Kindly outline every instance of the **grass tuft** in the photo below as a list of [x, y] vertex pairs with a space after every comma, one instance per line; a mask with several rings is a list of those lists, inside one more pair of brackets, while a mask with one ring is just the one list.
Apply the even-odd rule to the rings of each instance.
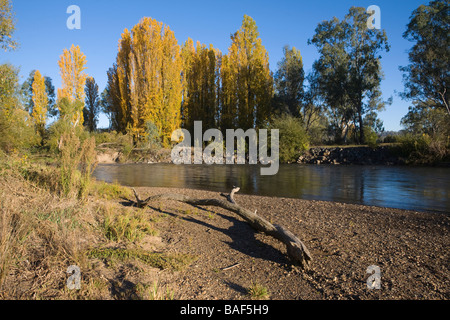
[[256, 282], [252, 282], [250, 287], [247, 289], [248, 295], [252, 298], [250, 299], [265, 300], [269, 298], [269, 293], [267, 288], [263, 286]]
[[177, 271], [182, 271], [198, 258], [190, 254], [174, 253], [167, 253], [151, 252], [140, 249], [95, 248], [88, 251], [86, 255], [90, 258], [106, 259], [123, 261], [127, 261], [131, 259], [137, 259], [153, 267], [161, 269], [169, 269]]

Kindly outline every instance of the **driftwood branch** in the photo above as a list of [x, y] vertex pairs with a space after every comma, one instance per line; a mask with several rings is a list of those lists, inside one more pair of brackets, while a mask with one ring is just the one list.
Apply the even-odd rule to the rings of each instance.
[[220, 195], [226, 198], [227, 198], [228, 201], [234, 204], [236, 204], [236, 201], [234, 199], [234, 194], [240, 190], [240, 188], [238, 187], [233, 186], [232, 190], [230, 194], [226, 194], [222, 193]]
[[312, 258], [311, 254], [304, 244], [291, 232], [283, 227], [278, 225], [273, 225], [269, 222], [256, 214], [256, 213], [242, 207], [237, 204], [234, 199], [234, 194], [239, 191], [239, 187], [234, 187], [232, 191], [229, 195], [221, 194], [222, 196], [226, 197], [228, 201], [224, 201], [220, 199], [199, 199], [191, 198], [185, 195], [179, 194], [164, 194], [151, 196], [142, 201], [134, 188], [132, 189], [136, 198], [136, 203], [138, 207], [142, 208], [148, 205], [149, 202], [161, 200], [173, 200], [183, 202], [195, 206], [217, 206], [237, 214], [249, 223], [253, 228], [277, 239], [284, 243], [287, 248], [287, 253], [294, 262], [304, 269], [308, 269]]

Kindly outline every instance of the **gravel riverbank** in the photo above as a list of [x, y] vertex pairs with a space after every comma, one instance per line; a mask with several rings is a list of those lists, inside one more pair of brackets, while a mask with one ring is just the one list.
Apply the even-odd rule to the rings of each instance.
[[[174, 290], [175, 299], [248, 299], [247, 288], [256, 283], [268, 289], [268, 298], [288, 300], [299, 299], [448, 299], [450, 295], [449, 260], [449, 240], [450, 218], [448, 214], [421, 212], [329, 202], [243, 195], [237, 194], [235, 198], [239, 205], [252, 210], [273, 223], [282, 225], [299, 237], [309, 249], [313, 257], [311, 270], [304, 272], [292, 265], [286, 254], [285, 246], [277, 240], [255, 231], [237, 215], [217, 207], [198, 208], [172, 201], [152, 204], [149, 214], [166, 213], [168, 218], [158, 220], [157, 227], [160, 231], [164, 250], [191, 253], [199, 257], [187, 270], [180, 272], [161, 272], [159, 276], [164, 285]], [[166, 193], [181, 193], [197, 198], [219, 198], [219, 193], [196, 190], [160, 188], [136, 188], [142, 198], [152, 195]], [[371, 274], [367, 273], [368, 266], [377, 265], [381, 272], [381, 289], [368, 289], [367, 281]]]

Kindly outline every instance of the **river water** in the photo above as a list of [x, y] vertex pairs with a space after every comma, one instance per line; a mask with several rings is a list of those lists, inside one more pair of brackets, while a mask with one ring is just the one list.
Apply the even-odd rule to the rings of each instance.
[[434, 211], [450, 213], [450, 168], [391, 166], [326, 166], [289, 164], [281, 165], [277, 174], [273, 176], [261, 176], [259, 165], [188, 165], [160, 164], [116, 164], [110, 165], [102, 164], [97, 167], [94, 174], [97, 180], [103, 180], [109, 182], [117, 182], [125, 186], [171, 187], [199, 189], [222, 192], [229, 192], [233, 185], [239, 186], [243, 194], [271, 196], [331, 201], [423, 211]]

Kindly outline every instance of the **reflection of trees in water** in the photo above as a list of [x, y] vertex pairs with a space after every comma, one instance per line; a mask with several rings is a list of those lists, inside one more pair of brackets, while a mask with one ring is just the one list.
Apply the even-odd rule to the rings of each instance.
[[133, 186], [168, 187], [193, 188], [220, 192], [229, 191], [234, 184], [242, 188], [240, 194], [254, 194], [258, 195], [334, 201], [420, 210], [431, 210], [450, 211], [450, 168], [424, 168], [369, 166], [335, 166], [281, 165], [278, 173], [273, 176], [261, 176], [259, 165], [184, 165], [162, 164], [132, 164], [128, 165], [99, 165], [94, 174], [97, 179], [112, 182], [116, 181], [124, 185]]

